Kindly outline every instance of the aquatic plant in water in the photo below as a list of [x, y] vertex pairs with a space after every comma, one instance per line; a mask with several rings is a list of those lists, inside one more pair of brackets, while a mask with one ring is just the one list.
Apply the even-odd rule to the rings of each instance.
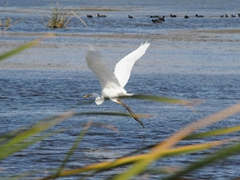
[[52, 28], [65, 28], [69, 22], [70, 22], [71, 18], [69, 13], [65, 14], [61, 11], [60, 13], [58, 1], [56, 4], [56, 7], [52, 8], [54, 7], [51, 8], [52, 12], [52, 15], [51, 16], [47, 15], [48, 19], [48, 22], [47, 27]]
[[[18, 20], [12, 23], [11, 24], [12, 20], [11, 17], [8, 17], [1, 19], [1, 15], [0, 18], [0, 27], [4, 28], [0, 30], [4, 31], [16, 24], [23, 20], [24, 18]], [[0, 11], [0, 16], [4, 10], [7, 6], [7, 3], [4, 8]]]
[[[59, 9], [59, 5], [57, 1], [55, 8], [51, 8], [52, 12], [52, 14], [51, 16], [47, 14], [46, 16], [48, 17], [47, 24], [46, 26], [50, 28], [66, 28], [71, 19], [75, 16], [76, 17], [83, 23], [85, 27], [87, 27], [86, 23], [75, 13], [71, 11], [72, 12], [64, 13], [63, 11], [63, 7], [60, 11]], [[46, 24], [44, 20], [42, 21]]]

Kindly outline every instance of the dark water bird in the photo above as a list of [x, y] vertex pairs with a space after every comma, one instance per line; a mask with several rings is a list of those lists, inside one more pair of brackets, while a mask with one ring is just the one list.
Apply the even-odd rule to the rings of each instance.
[[189, 16], [187, 15], [185, 15], [184, 18], [189, 18]]
[[219, 16], [222, 18], [228, 18], [228, 15], [226, 14]]
[[143, 123], [142, 123], [129, 107], [120, 100], [121, 95], [122, 96], [131, 96], [134, 94], [129, 94], [124, 88], [127, 83], [129, 80], [133, 66], [134, 66], [135, 62], [143, 56], [148, 48], [150, 44], [147, 42], [145, 43], [140, 45], [140, 47], [126, 56], [118, 62], [115, 66], [115, 70], [113, 71], [108, 67], [106, 63], [103, 59], [99, 51], [98, 51], [92, 46], [89, 47], [89, 51], [87, 52], [86, 59], [88, 68], [93, 71], [94, 75], [95, 74], [99, 81], [102, 89], [102, 95], [95, 93], [88, 94], [84, 96], [85, 98], [90, 97], [95, 97], [95, 104], [100, 105], [104, 102], [105, 98], [109, 98], [110, 100], [119, 104], [123, 106], [128, 110], [132, 117], [144, 127]]
[[152, 18], [152, 22], [155, 23], [161, 23], [165, 21], [165, 16], [161, 17], [163, 18], [153, 19]]
[[196, 14], [196, 17], [201, 18], [203, 18], [205, 16]]
[[133, 16], [129, 15], [128, 14], [128, 18], [133, 18]]
[[159, 18], [159, 16], [157, 15], [154, 15], [150, 16], [150, 18]]
[[237, 16], [232, 14], [231, 15], [232, 18]]
[[238, 13], [238, 17], [240, 17], [240, 13]]
[[88, 18], [93, 18], [93, 16], [91, 15], [87, 15]]
[[161, 19], [159, 16], [158, 20], [163, 21], [165, 21], [165, 17], [164, 15]]
[[170, 14], [170, 17], [178, 17], [176, 15]]
[[106, 17], [106, 15], [103, 15], [97, 14], [97, 17]]
[[151, 21], [154, 23], [161, 23], [164, 22], [158, 19], [152, 19]]

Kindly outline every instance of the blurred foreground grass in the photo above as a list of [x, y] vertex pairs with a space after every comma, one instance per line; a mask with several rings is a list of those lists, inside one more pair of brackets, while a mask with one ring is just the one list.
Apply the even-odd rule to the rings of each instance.
[[[40, 178], [41, 180], [56, 179], [67, 176], [73, 176], [76, 174], [82, 174], [83, 179], [91, 177], [97, 178], [96, 175], [104, 171], [110, 171], [118, 167], [124, 166], [125, 170], [121, 173], [107, 178], [108, 179], [121, 180], [135, 178], [143, 174], [164, 175], [165, 179], [179, 179], [194, 171], [207, 166], [210, 164], [239, 153], [240, 149], [240, 145], [239, 138], [226, 139], [222, 136], [221, 140], [216, 141], [212, 141], [210, 137], [218, 136], [239, 131], [240, 130], [240, 126], [227, 127], [222, 129], [217, 129], [210, 131], [199, 133], [193, 133], [197, 130], [223, 120], [240, 112], [240, 105], [239, 103], [221, 111], [199, 120], [183, 128], [163, 141], [149, 146], [139, 148], [131, 153], [124, 156], [113, 161], [103, 162], [84, 166], [76, 169], [66, 170], [65, 167], [67, 163], [89, 128], [95, 124], [89, 121], [82, 129], [72, 146], [67, 153], [61, 164], [52, 175], [46, 177]], [[15, 153], [27, 148], [33, 144], [53, 135], [68, 130], [64, 129], [54, 130], [51, 128], [73, 116], [99, 115], [120, 116], [130, 116], [129, 114], [116, 112], [75, 112], [71, 109], [60, 115], [41, 120], [40, 121], [24, 130], [18, 129], [1, 135], [0, 140], [0, 160], [6, 160]], [[164, 158], [177, 156], [205, 150], [215, 147], [216, 146], [222, 146], [221, 150], [216, 151], [212, 154], [199, 160], [189, 164], [176, 170], [166, 171], [166, 168], [158, 167], [151, 168], [151, 164]], [[167, 103], [191, 106], [195, 105], [196, 101], [175, 99], [157, 96], [147, 95], [136, 95], [132, 97], [141, 100], [145, 100], [154, 101], [162, 103]], [[0, 55], [0, 61], [4, 60], [9, 57], [19, 53], [24, 50], [37, 45], [42, 39], [38, 39], [25, 44], [13, 50]], [[182, 140], [189, 140], [196, 139], [199, 138], [205, 138], [205, 142], [188, 145], [180, 145]], [[31, 175], [13, 174], [9, 175], [15, 179], [29, 178]], [[96, 126], [102, 126], [117, 131], [117, 129], [111, 125], [99, 124]], [[146, 116], [140, 114], [140, 117], [148, 117]]]

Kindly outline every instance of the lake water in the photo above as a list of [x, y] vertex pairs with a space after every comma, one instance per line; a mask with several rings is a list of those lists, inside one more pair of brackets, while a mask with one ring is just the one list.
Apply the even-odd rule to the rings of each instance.
[[[95, 123], [103, 123], [110, 124], [118, 128], [119, 134], [105, 128], [93, 127], [89, 130], [66, 167], [72, 169], [85, 165], [117, 158], [141, 147], [162, 141], [186, 125], [239, 102], [240, 92], [240, 53], [239, 49], [240, 37], [239, 29], [240, 23], [240, 18], [219, 18], [223, 14], [239, 14], [239, 1], [194, 1], [190, 0], [180, 1], [162, 1], [152, 0], [147, 3], [143, 1], [75, 1], [59, 1], [59, 5], [64, 7], [65, 11], [72, 10], [82, 17], [89, 28], [85, 28], [77, 18], [73, 18], [67, 29], [48, 29], [43, 24], [42, 18], [46, 18], [46, 13], [51, 14], [49, 1], [10, 1], [0, 16], [1, 20], [9, 16], [14, 20], [25, 17], [25, 19], [0, 34], [0, 53], [4, 52], [25, 42], [34, 39], [45, 32], [53, 32], [57, 34], [56, 38], [46, 39], [37, 46], [7, 60], [0, 63], [0, 134], [19, 128], [27, 127], [44, 118], [62, 113], [73, 108], [75, 112], [107, 111], [127, 112], [124, 108], [115, 103], [107, 101], [100, 106], [95, 105], [94, 100], [84, 99], [83, 95], [89, 93], [96, 92], [100, 93], [100, 85], [95, 77], [86, 66], [85, 55], [89, 44], [93, 44], [100, 50], [108, 64], [113, 68], [117, 61], [138, 47], [141, 42], [149, 41], [151, 45], [144, 56], [137, 62], [133, 69], [132, 75], [125, 89], [130, 93], [141, 94], [149, 94], [184, 99], [198, 99], [207, 101], [196, 107], [196, 113], [187, 107], [130, 99], [123, 100], [136, 113], [153, 114], [151, 118], [141, 119], [147, 129], [142, 128], [136, 121], [129, 117], [79, 116], [75, 116], [58, 125], [55, 129], [69, 128], [69, 130], [46, 139], [20, 152], [1, 162], [0, 167], [0, 176], [7, 177], [32, 171], [36, 173], [31, 179], [41, 176], [43, 171], [47, 174], [53, 169], [58, 168], [72, 144], [84, 125], [90, 120]], [[240, 177], [239, 155], [237, 155], [188, 176], [193, 179], [232, 179]], [[215, 151], [211, 150], [173, 158], [167, 158], [154, 163], [154, 167], [181, 167]], [[206, 130], [238, 125], [240, 116], [236, 115], [204, 129]], [[159, 24], [152, 24], [150, 15], [166, 15], [166, 22]], [[100, 174], [92, 179], [103, 179], [113, 174], [121, 172], [123, 168]], [[87, 14], [95, 15], [96, 13], [107, 14], [106, 18], [86, 18]], [[203, 142], [203, 140], [184, 141], [183, 144]], [[238, 137], [239, 133], [226, 135], [225, 138]], [[203, 14], [205, 18], [194, 18], [195, 14]], [[176, 14], [178, 18], [170, 18], [169, 14]], [[152, 176], [148, 179], [159, 179], [161, 176]], [[128, 14], [132, 15], [134, 19], [127, 19]], [[184, 19], [183, 15], [189, 15], [190, 19]], [[4, 7], [5, 1], [0, 1], [0, 5]], [[215, 137], [214, 141], [222, 137]]]
[[[59, 1], [59, 12], [66, 13], [73, 11], [82, 18], [89, 28], [85, 28], [78, 18], [74, 17], [68, 25], [67, 29], [54, 30], [54, 32], [69, 33], [148, 33], [146, 34], [168, 32], [169, 30], [184, 29], [188, 29], [231, 28], [239, 28], [240, 18], [231, 18], [231, 13], [232, 14], [238, 17], [239, 9], [238, 5], [240, 1], [238, 0], [234, 0], [230, 2], [222, 0], [202, 1], [182, 0], [165, 1], [151, 0], [147, 3], [144, 1], [117, 1], [115, 0], [110, 2], [106, 1], [84, 1], [73, 0], [69, 1]], [[51, 3], [45, 0], [36, 2], [34, 1], [10, 1], [6, 6], [6, 1], [1, 0], [0, 3], [2, 10], [1, 18], [11, 17], [13, 22], [15, 22], [22, 19], [21, 23], [16, 24], [8, 31], [37, 32], [53, 31], [46, 27], [47, 23], [47, 14], [51, 17], [51, 8], [56, 7], [55, 3]], [[153, 24], [150, 17], [152, 15], [166, 16], [166, 21], [163, 23], [157, 23]], [[108, 18], [96, 18], [96, 13], [105, 14]], [[195, 14], [204, 15], [204, 18], [195, 18]], [[229, 18], [220, 18], [220, 15], [228, 14]], [[170, 14], [175, 14], [178, 18], [169, 18]], [[87, 13], [93, 15], [93, 18], [86, 18]], [[129, 19], [127, 15], [132, 15], [134, 19]], [[189, 19], [182, 18], [186, 15], [190, 16]]]

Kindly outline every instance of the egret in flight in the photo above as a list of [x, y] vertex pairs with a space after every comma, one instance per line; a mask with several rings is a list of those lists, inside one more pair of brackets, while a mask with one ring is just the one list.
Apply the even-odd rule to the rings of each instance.
[[106, 63], [102, 58], [100, 52], [96, 50], [93, 46], [89, 46], [89, 49], [86, 55], [86, 59], [88, 68], [95, 74], [99, 81], [102, 89], [102, 94], [101, 96], [96, 93], [94, 93], [88, 94], [84, 96], [85, 98], [90, 97], [96, 97], [95, 102], [97, 105], [101, 105], [104, 101], [105, 98], [109, 98], [110, 100], [119, 104], [125, 107], [129, 112], [134, 119], [141, 124], [144, 129], [144, 125], [127, 105], [120, 101], [119, 97], [124, 96], [131, 96], [134, 94], [129, 94], [124, 88], [128, 81], [129, 80], [132, 68], [135, 62], [142, 57], [145, 53], [150, 44], [147, 42], [145, 43], [140, 45], [137, 49], [126, 56], [118, 62], [115, 66], [114, 72], [108, 67]]

